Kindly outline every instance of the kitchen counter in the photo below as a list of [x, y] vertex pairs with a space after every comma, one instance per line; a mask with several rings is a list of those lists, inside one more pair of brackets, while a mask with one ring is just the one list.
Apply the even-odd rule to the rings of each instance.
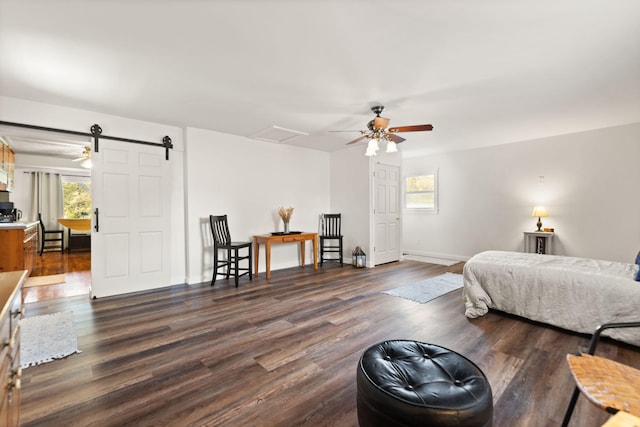
[[21, 292], [22, 286], [27, 277], [27, 271], [19, 270], [20, 271], [4, 272], [0, 272], [0, 317], [5, 317], [8, 313], [8, 311], [11, 307], [10, 302], [15, 299], [17, 293]]
[[35, 225], [37, 225], [40, 223], [37, 221], [33, 221], [29, 222], [17, 221], [19, 222], [1, 223], [0, 224], [0, 229], [25, 229]]

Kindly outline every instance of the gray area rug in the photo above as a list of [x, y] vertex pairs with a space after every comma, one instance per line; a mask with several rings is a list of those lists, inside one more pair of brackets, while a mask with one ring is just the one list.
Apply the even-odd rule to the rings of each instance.
[[425, 303], [446, 294], [463, 286], [463, 276], [460, 274], [448, 273], [408, 285], [383, 292], [383, 293], [399, 297], [421, 303]]
[[58, 312], [53, 314], [24, 318], [20, 320], [21, 335], [20, 350], [20, 355], [21, 367], [24, 368], [37, 365], [66, 357], [72, 354], [80, 352], [77, 346], [77, 336], [73, 322], [72, 312]]

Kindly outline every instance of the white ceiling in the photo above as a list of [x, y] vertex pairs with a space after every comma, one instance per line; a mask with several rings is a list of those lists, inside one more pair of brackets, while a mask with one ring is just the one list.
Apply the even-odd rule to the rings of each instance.
[[328, 131], [364, 129], [371, 117], [370, 106], [382, 102], [391, 126], [432, 123], [435, 131], [402, 134], [408, 140], [399, 146], [406, 156], [519, 141], [640, 121], [640, 0], [504, 0], [500, 1], [420, 0], [369, 1], [363, 0], [3, 0], [0, 4], [0, 95], [71, 107], [166, 124], [195, 127], [250, 137], [276, 126], [309, 134], [290, 139], [285, 143], [327, 151], [339, 150], [360, 134]]

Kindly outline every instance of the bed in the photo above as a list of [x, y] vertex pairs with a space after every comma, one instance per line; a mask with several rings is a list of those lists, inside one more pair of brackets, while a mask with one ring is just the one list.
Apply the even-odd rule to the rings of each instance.
[[[476, 318], [485, 315], [490, 308], [580, 333], [592, 333], [599, 324], [611, 322], [636, 321], [640, 320], [640, 282], [634, 280], [639, 276], [638, 265], [582, 258], [501, 251], [485, 251], [474, 256], [466, 263], [463, 270], [465, 315], [469, 318]], [[612, 330], [608, 335], [613, 338], [640, 346], [640, 329]]]

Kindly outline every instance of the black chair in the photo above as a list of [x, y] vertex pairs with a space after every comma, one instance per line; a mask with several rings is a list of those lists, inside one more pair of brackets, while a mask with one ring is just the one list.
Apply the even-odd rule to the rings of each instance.
[[[328, 261], [339, 261], [342, 268], [343, 264], [343, 237], [341, 233], [341, 214], [322, 214], [321, 221], [320, 248], [320, 265], [322, 266], [325, 260]], [[338, 254], [338, 258], [331, 257], [329, 258], [325, 258], [325, 254], [333, 254]]]
[[[42, 220], [41, 213], [38, 213], [38, 219], [40, 227], [41, 236], [40, 237], [40, 249], [39, 254], [40, 257], [45, 250], [58, 250], [62, 253], [64, 249], [63, 240], [64, 230], [46, 230], [46, 229]], [[46, 245], [51, 242], [55, 243], [52, 245]]]
[[[228, 279], [232, 273], [235, 280], [235, 286], [238, 287], [240, 277], [248, 274], [251, 281], [252, 279], [252, 242], [232, 242], [228, 226], [227, 215], [215, 216], [210, 214], [210, 221], [214, 244], [214, 252], [213, 275], [211, 286], [213, 286], [216, 279], [219, 268], [226, 267], [226, 278]], [[226, 259], [219, 260], [219, 250], [226, 250]], [[248, 268], [241, 268], [239, 264], [246, 259], [248, 264]], [[244, 256], [239, 255], [241, 249], [248, 249], [248, 254]]]
[[640, 416], [640, 397], [637, 392], [640, 388], [640, 370], [599, 356], [595, 356], [595, 351], [601, 334], [605, 329], [626, 328], [635, 328], [640, 327], [640, 322], [622, 322], [620, 323], [609, 323], [598, 326], [591, 338], [589, 347], [586, 353], [567, 354], [567, 361], [576, 385], [562, 423], [562, 427], [568, 426], [578, 398], [581, 392], [594, 404], [610, 414], [614, 414], [621, 410], [637, 416]]

